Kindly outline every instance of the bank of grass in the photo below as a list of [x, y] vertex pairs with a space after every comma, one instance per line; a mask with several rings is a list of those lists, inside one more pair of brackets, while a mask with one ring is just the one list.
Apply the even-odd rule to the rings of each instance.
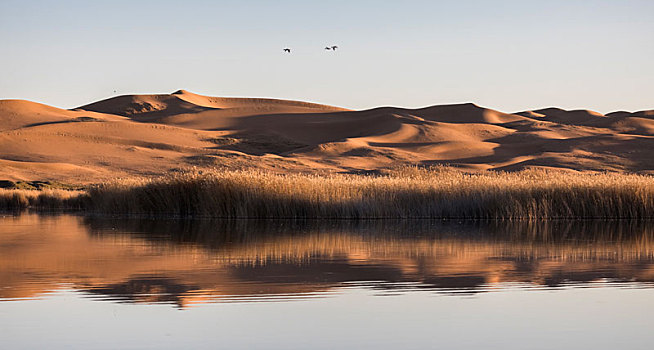
[[92, 187], [86, 192], [58, 203], [70, 203], [92, 213], [155, 217], [159, 216], [276, 219], [369, 219], [398, 218], [535, 220], [542, 219], [625, 219], [638, 220], [654, 218], [654, 177], [644, 175], [605, 173], [587, 173], [535, 170], [508, 173], [502, 172], [468, 173], [451, 168], [437, 167], [432, 169], [404, 168], [375, 175], [323, 175], [289, 174], [284, 175], [255, 171], [221, 171], [180, 173], [157, 179], [125, 180]]
[[88, 207], [87, 202], [87, 191], [77, 190], [49, 189], [36, 190], [34, 189], [0, 189], [0, 211], [21, 211], [30, 208], [42, 211], [78, 211], [83, 210]]
[[621, 174], [598, 174], [534, 170], [511, 173], [495, 172], [467, 173], [450, 168], [439, 167], [430, 169], [405, 168], [378, 175], [317, 175], [295, 174], [283, 175], [252, 171], [214, 172], [177, 174], [162, 179], [120, 182], [94, 187], [89, 191], [90, 207], [95, 212], [151, 216], [168, 215], [187, 217], [326, 219], [431, 218], [480, 219], [565, 219], [571, 218], [642, 219], [654, 217], [654, 178], [649, 176]]

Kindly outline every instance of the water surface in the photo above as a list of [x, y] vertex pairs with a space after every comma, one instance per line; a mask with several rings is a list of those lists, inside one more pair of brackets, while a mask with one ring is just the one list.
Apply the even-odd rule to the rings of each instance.
[[654, 339], [651, 315], [654, 309], [654, 229], [650, 223], [618, 222], [490, 223], [432, 222], [425, 221], [317, 222], [190, 221], [93, 219], [81, 217], [23, 215], [0, 217], [0, 327], [6, 348], [276, 348], [280, 349], [323, 348], [495, 348], [536, 349], [567, 348], [590, 349], [620, 347], [650, 349]]

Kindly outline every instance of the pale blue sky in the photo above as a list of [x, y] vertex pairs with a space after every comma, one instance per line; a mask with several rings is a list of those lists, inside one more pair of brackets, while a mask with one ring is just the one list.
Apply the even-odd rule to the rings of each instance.
[[[386, 105], [409, 107], [462, 102], [471, 102], [508, 112], [550, 106], [591, 109], [601, 111], [654, 109], [654, 0], [448, 1], [92, 1], [26, 1], [0, 0], [0, 98], [23, 98], [68, 109], [117, 94], [146, 93], [168, 93], [182, 88], [201, 94], [217, 96], [253, 96], [306, 100], [358, 109]], [[338, 52], [324, 51], [324, 45], [339, 45]], [[291, 55], [282, 53], [284, 46], [294, 49]]]

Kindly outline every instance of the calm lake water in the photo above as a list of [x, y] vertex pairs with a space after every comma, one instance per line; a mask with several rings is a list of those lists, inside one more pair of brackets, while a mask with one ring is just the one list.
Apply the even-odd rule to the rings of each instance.
[[645, 223], [585, 222], [524, 223], [356, 222], [304, 223], [239, 221], [235, 222], [89, 219], [80, 216], [0, 216], [0, 349], [159, 349], [163, 348], [292, 349], [372, 348], [377, 349], [613, 349], [651, 349], [654, 345], [654, 225]]

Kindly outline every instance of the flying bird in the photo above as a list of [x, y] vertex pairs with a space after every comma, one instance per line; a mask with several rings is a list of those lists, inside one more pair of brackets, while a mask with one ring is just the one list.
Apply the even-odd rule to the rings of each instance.
[[283, 51], [289, 53], [291, 53], [291, 49], [289, 48], [284, 48]]
[[334, 51], [337, 51], [335, 50], [339, 47], [337, 46], [335, 46], [335, 45], [330, 48]]

